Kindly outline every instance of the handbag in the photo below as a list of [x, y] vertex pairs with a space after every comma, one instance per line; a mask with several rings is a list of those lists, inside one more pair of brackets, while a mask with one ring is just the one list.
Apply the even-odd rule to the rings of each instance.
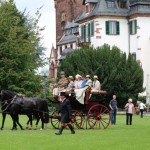
[[128, 107], [125, 108], [126, 112], [128, 112]]

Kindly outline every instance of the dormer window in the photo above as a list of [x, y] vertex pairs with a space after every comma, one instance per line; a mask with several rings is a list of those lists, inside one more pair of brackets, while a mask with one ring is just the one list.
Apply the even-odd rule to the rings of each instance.
[[70, 35], [72, 33], [71, 29], [67, 29], [66, 31], [66, 35]]
[[126, 2], [122, 1], [120, 3], [120, 8], [126, 8]]
[[72, 33], [78, 33], [79, 32], [79, 28], [77, 27], [76, 27], [72, 29]]
[[115, 2], [114, 1], [110, 1], [108, 0], [107, 3], [107, 7], [110, 8], [114, 8], [115, 6]]

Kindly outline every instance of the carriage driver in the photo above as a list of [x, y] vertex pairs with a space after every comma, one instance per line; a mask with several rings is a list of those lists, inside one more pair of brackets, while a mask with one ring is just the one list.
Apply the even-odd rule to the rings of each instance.
[[66, 95], [67, 97], [66, 92], [60, 92], [60, 98], [59, 96], [60, 103], [60, 107], [58, 111], [58, 115], [60, 112], [61, 116], [61, 120], [60, 118], [61, 126], [58, 132], [54, 133], [57, 135], [61, 135], [63, 131], [63, 130], [66, 126], [67, 125], [71, 131], [71, 134], [75, 134], [74, 128], [73, 127], [71, 123], [71, 114], [72, 116], [71, 111], [71, 106], [69, 101], [66, 97]]
[[58, 92], [63, 91], [66, 87], [67, 89], [68, 84], [68, 80], [65, 76], [65, 72], [63, 71], [62, 70], [60, 74], [61, 76], [61, 77], [57, 84], [54, 85], [53, 92], [53, 96], [58, 96]]

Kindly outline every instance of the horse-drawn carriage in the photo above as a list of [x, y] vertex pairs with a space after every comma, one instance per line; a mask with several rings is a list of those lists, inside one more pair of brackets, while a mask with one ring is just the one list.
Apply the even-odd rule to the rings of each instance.
[[[23, 110], [25, 110], [23, 114], [27, 115], [28, 116], [30, 121], [32, 121], [32, 117], [30, 116], [34, 115], [38, 120], [40, 116], [40, 118], [42, 122], [42, 129], [43, 127], [44, 122], [48, 122], [46, 118], [50, 118], [51, 123], [54, 128], [58, 129], [60, 125], [60, 118], [58, 115], [57, 110], [53, 111], [51, 115], [49, 115], [48, 110], [48, 105], [46, 101], [41, 99], [33, 98], [19, 97], [14, 94], [13, 95], [11, 91], [1, 91], [1, 100], [0, 98], [3, 119], [2, 121], [2, 125], [1, 129], [3, 129], [6, 114], [10, 114], [12, 118], [14, 123], [13, 125], [13, 129], [16, 129], [16, 124], [18, 124], [19, 125], [21, 129], [23, 129], [19, 121], [18, 115], [21, 114]], [[103, 100], [106, 93], [105, 91], [99, 91], [99, 92], [91, 94], [89, 100], [84, 104], [79, 103], [76, 99], [76, 97], [73, 93], [72, 95], [67, 97], [70, 101], [72, 108], [72, 121], [73, 125], [80, 129], [88, 129], [101, 128], [105, 129], [109, 126], [110, 122], [110, 114], [109, 110], [106, 106], [101, 104]], [[58, 105], [59, 105], [59, 101], [51, 101], [53, 105], [54, 103]]]
[[[77, 127], [79, 129], [91, 129], [100, 128], [105, 129], [109, 126], [110, 122], [110, 114], [109, 110], [106, 106], [101, 104], [104, 99], [106, 92], [104, 91], [98, 91], [100, 92], [92, 93], [91, 92], [90, 97], [88, 101], [86, 101], [86, 104], [82, 104], [77, 101], [75, 95], [72, 93], [68, 98], [70, 101], [72, 109], [72, 121], [73, 125]], [[51, 122], [52, 126], [57, 129], [60, 127], [60, 118], [58, 115], [58, 110], [55, 110], [52, 114], [51, 116], [50, 114]], [[59, 104], [59, 101], [51, 101], [53, 105], [54, 104]]]

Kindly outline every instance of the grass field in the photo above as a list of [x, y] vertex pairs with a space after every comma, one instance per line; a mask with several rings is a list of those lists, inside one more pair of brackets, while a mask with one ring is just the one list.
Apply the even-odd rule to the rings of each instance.
[[[76, 134], [74, 135], [70, 134], [70, 130], [64, 130], [63, 134], [60, 136], [55, 135], [56, 130], [52, 128], [50, 124], [48, 125], [47, 129], [41, 131], [39, 130], [25, 130], [21, 131], [19, 128], [17, 131], [11, 131], [10, 128], [12, 127], [12, 123], [11, 119], [7, 115], [7, 117], [4, 130], [0, 132], [0, 150], [150, 150], [150, 117], [146, 117], [145, 115], [143, 119], [138, 116], [133, 116], [133, 125], [131, 126], [126, 126], [125, 123], [125, 115], [118, 115], [117, 118], [117, 125], [113, 126], [111, 125], [105, 130], [76, 130]], [[22, 116], [20, 117], [20, 121], [25, 127], [25, 122], [27, 121], [27, 117], [26, 116]], [[1, 122], [1, 118], [0, 116], [0, 120]]]

